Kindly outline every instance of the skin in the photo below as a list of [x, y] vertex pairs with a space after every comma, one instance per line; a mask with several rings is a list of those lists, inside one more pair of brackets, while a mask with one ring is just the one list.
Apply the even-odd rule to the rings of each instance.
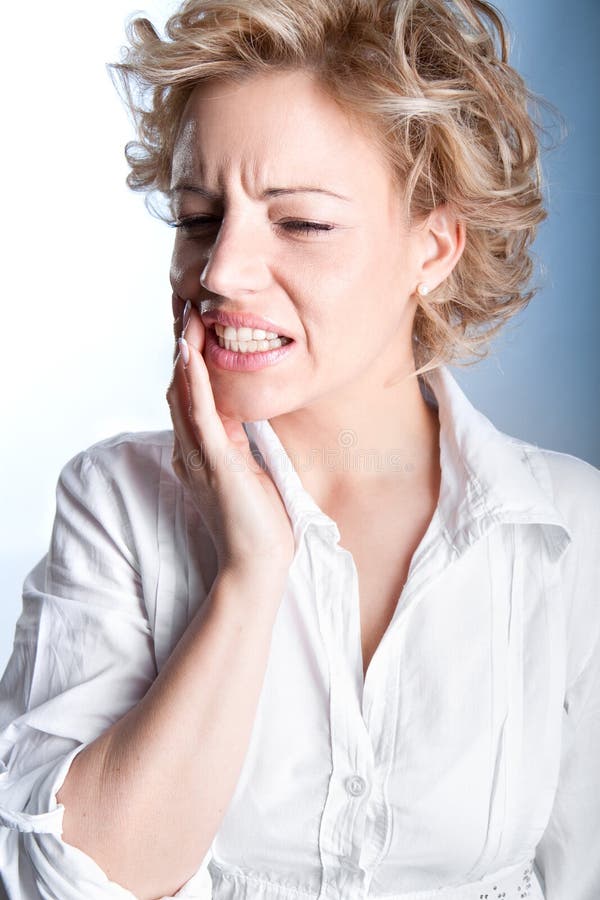
[[[223, 422], [268, 419], [292, 460], [312, 461], [298, 472], [304, 484], [324, 509], [349, 492], [357, 496], [406, 481], [407, 491], [418, 482], [439, 480], [438, 415], [425, 403], [416, 379], [406, 377], [415, 367], [410, 339], [420, 281], [433, 288], [442, 282], [459, 260], [465, 241], [465, 228], [442, 205], [409, 233], [402, 222], [398, 189], [380, 152], [360, 123], [349, 118], [308, 72], [294, 71], [254, 75], [241, 84], [213, 82], [196, 86], [188, 102], [175, 147], [171, 185], [174, 219], [198, 215], [215, 217], [210, 227], [177, 230], [170, 275], [176, 312], [187, 297], [200, 313], [218, 305], [228, 311], [248, 311], [270, 317], [298, 342], [293, 354], [276, 366], [249, 373], [225, 372], [205, 359], [216, 407]], [[329, 465], [321, 448], [340, 448], [340, 434], [350, 431], [355, 450], [367, 450], [382, 462], [394, 447], [409, 464], [408, 470]], [[347, 201], [314, 192], [262, 198], [264, 189], [297, 185], [316, 186], [345, 195]], [[305, 234], [282, 225], [297, 220], [333, 225], [331, 230]], [[214, 202], [179, 186], [202, 185], [219, 196]], [[193, 315], [185, 335], [193, 341], [198, 325]]]

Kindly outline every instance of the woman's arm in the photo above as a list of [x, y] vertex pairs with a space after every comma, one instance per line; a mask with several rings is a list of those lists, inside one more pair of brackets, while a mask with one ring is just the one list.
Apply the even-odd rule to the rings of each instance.
[[[295, 546], [286, 509], [269, 475], [252, 459], [243, 425], [218, 414], [203, 356], [205, 329], [197, 311], [192, 309], [185, 335], [190, 340], [188, 366], [177, 357], [167, 396], [175, 429], [173, 466], [197, 506], [213, 539], [218, 559], [218, 575], [207, 600], [188, 627], [168, 662], [139, 703], [76, 757], [57, 798], [65, 806], [63, 837], [93, 858], [113, 880], [135, 893], [142, 900], [154, 900], [177, 890], [198, 869], [214, 837], [234, 791], [248, 745], [266, 667], [272, 629]], [[232, 451], [246, 459], [247, 468], [230, 465]]]
[[[274, 619], [284, 587], [285, 573], [255, 569], [239, 572], [223, 572], [217, 576], [207, 600], [195, 616], [159, 675], [139, 703], [77, 756], [56, 799], [65, 805], [63, 838], [89, 854], [113, 880], [128, 888], [141, 900], [151, 900], [174, 893], [198, 869], [214, 837], [234, 790], [248, 745], [265, 670]], [[252, 596], [252, 604], [240, 600]]]
[[[194, 779], [199, 778], [208, 795], [236, 781], [259, 691], [276, 607], [283, 592], [283, 580], [277, 586], [277, 574], [288, 570], [274, 560], [268, 579], [254, 566], [219, 574], [158, 674], [156, 670], [151, 611], [145, 609], [143, 585], [154, 591], [152, 555], [156, 550], [157, 493], [164, 447], [117, 439], [107, 448], [77, 454], [62, 470], [57, 487], [57, 507], [49, 552], [24, 580], [23, 610], [16, 627], [13, 653], [0, 682], [0, 895], [15, 900], [81, 900], [134, 899], [134, 894], [119, 882], [122, 870], [106, 872], [95, 859], [103, 839], [110, 852], [122, 848], [128, 860], [134, 860], [136, 841], [156, 860], [169, 857], [162, 835], [163, 824], [177, 847], [176, 862], [168, 882], [173, 890], [203, 859], [202, 833], [194, 837], [193, 815], [177, 813], [177, 790], [193, 804]], [[126, 740], [110, 742], [119, 755], [120, 778], [108, 776], [111, 754], [105, 750], [96, 788], [84, 754], [123, 724], [137, 747], [132, 763], [147, 763], [154, 752], [158, 774], [143, 775], [142, 767], [127, 769]], [[151, 847], [135, 823], [126, 831], [136, 809], [125, 791], [114, 797], [116, 816], [110, 810], [110, 790], [128, 779], [145, 794], [146, 809], [155, 810], [145, 821]], [[198, 736], [221, 738], [221, 752], [211, 770], [206, 767], [211, 743], [200, 744]], [[71, 792], [70, 765], [86, 794], [87, 807], [78, 806], [79, 792]], [[190, 750], [191, 781], [184, 772], [176, 753]], [[91, 833], [88, 856], [85, 834], [78, 835], [78, 811]], [[187, 866], [185, 843], [188, 837], [194, 861]], [[207, 825], [207, 807], [192, 812], [202, 816], [203, 831]], [[164, 548], [171, 565], [178, 564], [175, 553]], [[163, 729], [155, 708], [163, 700]], [[139, 486], [142, 471], [148, 490], [142, 496]], [[174, 523], [166, 518], [162, 530], [174, 531]], [[227, 722], [237, 733], [237, 743], [229, 737]], [[140, 736], [145, 721], [148, 747]], [[74, 768], [80, 754], [86, 765]], [[236, 690], [246, 691], [244, 703]], [[171, 724], [181, 721], [179, 733]], [[138, 868], [151, 877], [149, 867]]]
[[[175, 523], [159, 519], [171, 512], [160, 504], [160, 486], [174, 474], [163, 472], [163, 448], [119, 435], [75, 456], [62, 470], [57, 487], [57, 508], [49, 552], [24, 581], [23, 613], [17, 624], [12, 656], [0, 683], [0, 888], [10, 900], [99, 900], [135, 897], [123, 880], [151, 899], [180, 886], [197, 869], [225, 811], [244, 757], [265, 669], [274, 619], [294, 550], [294, 538], [285, 507], [272, 480], [251, 457], [241, 469], [236, 458], [250, 449], [241, 424], [227, 422], [227, 435], [217, 411], [201, 357], [201, 325], [198, 321], [189, 384], [178, 361], [168, 395], [176, 432], [172, 465], [202, 516], [218, 555], [217, 577], [199, 612], [158, 674], [156, 663], [151, 599], [156, 589], [157, 526], [169, 534]], [[162, 561], [166, 568], [184, 564], [176, 551]], [[154, 884], [155, 875], [168, 870], [168, 884]], [[110, 879], [97, 860], [110, 868]], [[132, 883], [123, 862], [133, 870]]]

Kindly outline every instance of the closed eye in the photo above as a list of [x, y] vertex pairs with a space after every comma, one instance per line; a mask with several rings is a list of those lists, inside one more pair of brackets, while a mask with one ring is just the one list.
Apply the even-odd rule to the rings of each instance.
[[218, 221], [215, 217], [203, 217], [195, 216], [169, 222], [170, 227], [176, 228], [185, 231], [191, 231], [195, 228], [200, 228], [205, 227]]
[[[185, 232], [191, 233], [196, 229], [212, 227], [220, 220], [216, 217], [198, 216], [194, 216], [167, 223], [172, 227], [181, 229]], [[278, 227], [281, 227], [287, 230], [306, 233], [316, 233], [333, 230], [334, 226], [321, 223], [317, 223], [300, 220], [294, 220], [282, 223], [278, 223]]]
[[334, 226], [325, 224], [302, 221], [289, 221], [291, 222], [281, 223], [281, 227], [288, 228], [291, 230], [295, 230], [307, 233], [328, 231], [332, 230]]

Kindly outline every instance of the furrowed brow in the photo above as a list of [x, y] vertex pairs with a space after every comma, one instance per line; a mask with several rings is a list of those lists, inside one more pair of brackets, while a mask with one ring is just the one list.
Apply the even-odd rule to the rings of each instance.
[[[302, 186], [296, 186], [292, 187], [275, 187], [266, 189], [262, 194], [262, 198], [273, 197], [290, 194], [303, 193], [315, 193], [327, 195], [348, 202], [352, 202], [350, 198], [339, 193], [318, 187]], [[182, 183], [176, 185], [169, 190], [169, 196], [177, 193], [188, 192], [198, 194], [208, 200], [215, 202], [222, 200], [220, 195], [209, 190], [201, 186], [188, 183]]]

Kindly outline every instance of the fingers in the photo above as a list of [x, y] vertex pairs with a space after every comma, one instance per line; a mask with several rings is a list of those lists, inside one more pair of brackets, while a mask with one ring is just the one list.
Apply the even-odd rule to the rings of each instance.
[[178, 443], [177, 452], [189, 474], [196, 469], [205, 468], [208, 464], [213, 470], [219, 462], [219, 457], [225, 458], [228, 441], [220, 418], [216, 409], [208, 372], [202, 356], [204, 345], [204, 326], [196, 309], [192, 308], [185, 332], [189, 350], [189, 362], [186, 369], [180, 352], [176, 356], [172, 379], [166, 394]]
[[185, 475], [187, 479], [189, 461], [186, 457], [191, 447], [196, 445], [195, 435], [191, 425], [187, 411], [189, 404], [189, 392], [181, 358], [177, 355], [171, 380], [166, 393], [166, 397], [172, 419], [174, 432], [174, 441], [172, 457], [173, 468], [180, 478]]
[[189, 404], [188, 411], [193, 432], [198, 442], [202, 439], [208, 440], [212, 449], [225, 449], [228, 443], [228, 439], [217, 411], [207, 368], [203, 356], [205, 344], [205, 327], [196, 308], [192, 307], [184, 333], [189, 352], [189, 361], [185, 370], [185, 374], [189, 391]]

